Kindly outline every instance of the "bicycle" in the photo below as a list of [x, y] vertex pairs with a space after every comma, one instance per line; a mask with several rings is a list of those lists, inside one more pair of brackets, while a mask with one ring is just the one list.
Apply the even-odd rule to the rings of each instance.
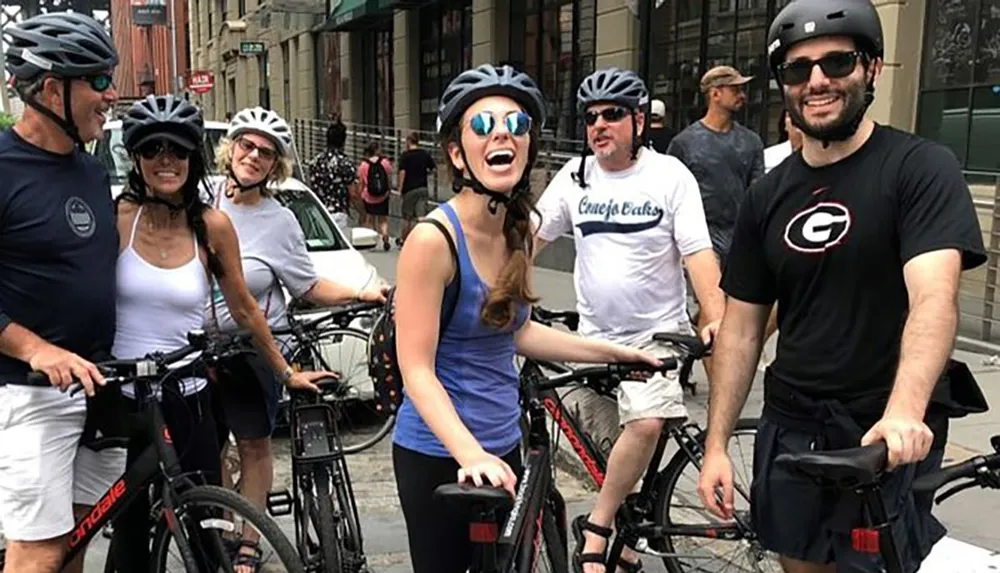
[[[616, 516], [617, 533], [613, 543], [609, 540], [606, 569], [614, 572], [626, 544], [640, 553], [659, 558], [670, 573], [713, 570], [707, 560], [720, 559], [724, 565], [751, 571], [782, 571], [776, 557], [761, 547], [751, 524], [749, 482], [733, 484], [741, 506], [737, 508], [732, 523], [720, 522], [703, 508], [696, 490], [704, 453], [705, 431], [697, 422], [688, 421], [682, 424], [665, 426], [643, 478], [640, 491], [627, 496]], [[552, 389], [540, 394], [542, 404], [583, 465], [594, 486], [602, 487], [607, 469], [607, 453], [611, 444], [598, 444], [584, 431], [578, 414], [571, 411], [563, 401], [569, 393], [562, 395]], [[694, 386], [689, 380], [695, 361], [709, 355], [711, 350], [698, 337], [672, 333], [657, 333], [652, 339], [675, 347], [679, 356], [678, 376], [682, 387], [690, 389]], [[735, 478], [751, 478], [753, 445], [756, 436], [758, 419], [743, 418], [737, 421], [730, 446], [731, 457], [749, 461], [749, 468], [735, 474]], [[575, 331], [580, 317], [575, 311], [554, 312], [535, 306], [531, 319], [550, 326], [557, 322]], [[521, 370], [522, 379], [544, 377], [543, 370], [559, 372], [573, 371], [565, 365], [526, 359]], [[738, 543], [742, 559], [728, 556], [738, 551], [708, 546], [711, 542]], [[678, 448], [664, 468], [660, 470], [667, 446], [672, 441]], [[683, 478], [691, 484], [691, 491], [677, 491]], [[609, 387], [597, 393], [610, 400], [615, 399]], [[745, 447], [739, 442], [749, 438], [750, 445]]]
[[[230, 536], [250, 525], [256, 531], [259, 541], [267, 543], [285, 571], [305, 573], [291, 543], [271, 519], [234, 492], [218, 487], [196, 483], [192, 474], [182, 472], [153, 384], [166, 390], [167, 381], [175, 370], [188, 369], [190, 365], [172, 369], [170, 365], [199, 352], [203, 353], [197, 360], [207, 363], [230, 354], [232, 349], [199, 332], [188, 334], [189, 345], [169, 353], [155, 352], [138, 359], [105, 361], [96, 364], [105, 376], [106, 384], [97, 391], [119, 391], [121, 384], [134, 383], [140, 412], [151, 443], [112, 485], [88, 513], [77, 522], [70, 534], [69, 551], [64, 560], [64, 565], [73, 560], [102, 528], [115, 519], [140, 496], [149, 495], [149, 487], [154, 486], [158, 516], [153, 527], [150, 571], [166, 571], [168, 554], [172, 540], [185, 570], [191, 572], [219, 570], [233, 571], [233, 558], [227, 546], [241, 541]], [[127, 446], [128, 438], [103, 438], [94, 445], [95, 449]], [[41, 372], [31, 372], [28, 377], [32, 383], [47, 383], [47, 377]], [[113, 553], [109, 552], [106, 562], [106, 571], [113, 571]], [[5, 564], [5, 552], [0, 552], [0, 569]], [[77, 382], [71, 392], [77, 394], [83, 387]], [[261, 560], [269, 556], [262, 548]]]
[[[646, 364], [610, 364], [586, 367], [552, 377], [523, 380], [521, 386], [522, 406], [528, 416], [527, 452], [516, 495], [513, 500], [505, 490], [488, 485], [479, 487], [466, 483], [445, 484], [435, 488], [434, 497], [473, 517], [469, 528], [470, 540], [474, 547], [474, 556], [469, 573], [523, 573], [536, 571], [539, 566], [551, 573], [564, 573], [568, 571], [568, 550], [564, 500], [554, 484], [550, 450], [551, 442], [546, 425], [545, 411], [539, 393], [578, 382], [594, 387], [615, 386], [622, 380], [645, 381], [653, 371], [666, 371], [676, 368], [676, 360], [666, 359], [659, 369]], [[508, 512], [501, 530], [499, 524], [500, 515]]]
[[[287, 403], [292, 463], [292, 490], [272, 490], [267, 497], [268, 512], [274, 517], [293, 515], [296, 546], [308, 572], [365, 573], [369, 571], [365, 554], [359, 516], [345, 456], [362, 451], [380, 441], [391, 429], [394, 418], [390, 416], [375, 435], [357, 444], [345, 447], [339, 425], [349, 400], [351, 371], [340, 370], [351, 365], [340, 361], [330, 365], [324, 343], [335, 340], [342, 345], [347, 337], [361, 337], [367, 343], [367, 336], [345, 326], [360, 314], [380, 308], [382, 303], [358, 303], [342, 307], [312, 310], [308, 320], [290, 314], [288, 327], [271, 331], [275, 337], [292, 336], [289, 362], [305, 370], [339, 371], [340, 380], [329, 379], [318, 385], [321, 393], [291, 390]], [[251, 335], [245, 331], [230, 335], [234, 344], [247, 346], [251, 345]], [[367, 358], [362, 358], [365, 375]]]
[[[852, 529], [852, 550], [862, 553], [880, 555], [884, 561], [886, 573], [903, 573], [903, 568], [881, 492], [881, 478], [884, 473], [888, 459], [888, 450], [885, 442], [880, 441], [863, 447], [796, 454], [781, 454], [774, 461], [817, 481], [844, 491], [852, 491], [862, 498], [866, 525]], [[970, 480], [953, 487], [935, 499], [937, 504], [962, 491], [974, 487], [1000, 489], [1000, 434], [990, 438], [995, 453], [975, 457], [922, 476], [914, 481], [912, 488], [914, 493], [932, 493], [949, 483], [963, 479]]]

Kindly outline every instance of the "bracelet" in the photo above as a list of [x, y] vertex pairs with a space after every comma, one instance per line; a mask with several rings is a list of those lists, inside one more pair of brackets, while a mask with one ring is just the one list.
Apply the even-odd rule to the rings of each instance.
[[287, 385], [291, 378], [294, 373], [294, 371], [290, 366], [286, 366], [284, 370], [278, 375], [278, 379], [283, 385]]

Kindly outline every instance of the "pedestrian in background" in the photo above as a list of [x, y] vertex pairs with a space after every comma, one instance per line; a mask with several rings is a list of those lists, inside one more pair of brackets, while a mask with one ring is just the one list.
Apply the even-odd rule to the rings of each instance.
[[338, 119], [328, 127], [326, 134], [326, 150], [317, 155], [307, 166], [309, 187], [316, 193], [344, 235], [349, 239], [349, 209], [351, 198], [359, 194], [357, 168], [343, 150], [347, 135], [346, 126]]
[[427, 174], [436, 168], [436, 164], [431, 154], [427, 151], [419, 147], [419, 134], [415, 132], [409, 134], [406, 140], [407, 149], [399, 158], [398, 191], [402, 198], [401, 213], [404, 223], [401, 235], [397, 240], [397, 245], [402, 245], [414, 224], [415, 220], [427, 214], [427, 204], [429, 197]]
[[393, 168], [390, 159], [382, 155], [380, 143], [376, 140], [369, 143], [365, 148], [364, 157], [358, 169], [361, 191], [361, 197], [364, 203], [366, 216], [364, 225], [378, 231], [382, 239], [383, 250], [388, 251], [390, 247], [388, 230], [389, 199], [391, 191], [391, 176]]

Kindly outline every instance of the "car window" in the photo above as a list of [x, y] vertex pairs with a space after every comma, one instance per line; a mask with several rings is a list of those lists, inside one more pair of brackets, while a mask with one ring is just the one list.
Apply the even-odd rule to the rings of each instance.
[[277, 191], [275, 198], [284, 206], [292, 211], [304, 233], [307, 247], [310, 252], [321, 251], [333, 251], [346, 249], [347, 246], [340, 234], [335, 231], [332, 221], [321, 204], [310, 194], [302, 191], [288, 190]]

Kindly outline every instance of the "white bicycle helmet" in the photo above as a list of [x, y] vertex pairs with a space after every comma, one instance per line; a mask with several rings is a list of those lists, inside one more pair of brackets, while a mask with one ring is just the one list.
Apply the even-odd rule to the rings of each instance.
[[231, 121], [227, 134], [227, 138], [232, 140], [244, 133], [251, 132], [258, 133], [272, 139], [276, 144], [281, 155], [285, 157], [291, 157], [292, 143], [291, 132], [287, 122], [276, 113], [258, 106], [253, 108], [247, 108], [237, 113]]

